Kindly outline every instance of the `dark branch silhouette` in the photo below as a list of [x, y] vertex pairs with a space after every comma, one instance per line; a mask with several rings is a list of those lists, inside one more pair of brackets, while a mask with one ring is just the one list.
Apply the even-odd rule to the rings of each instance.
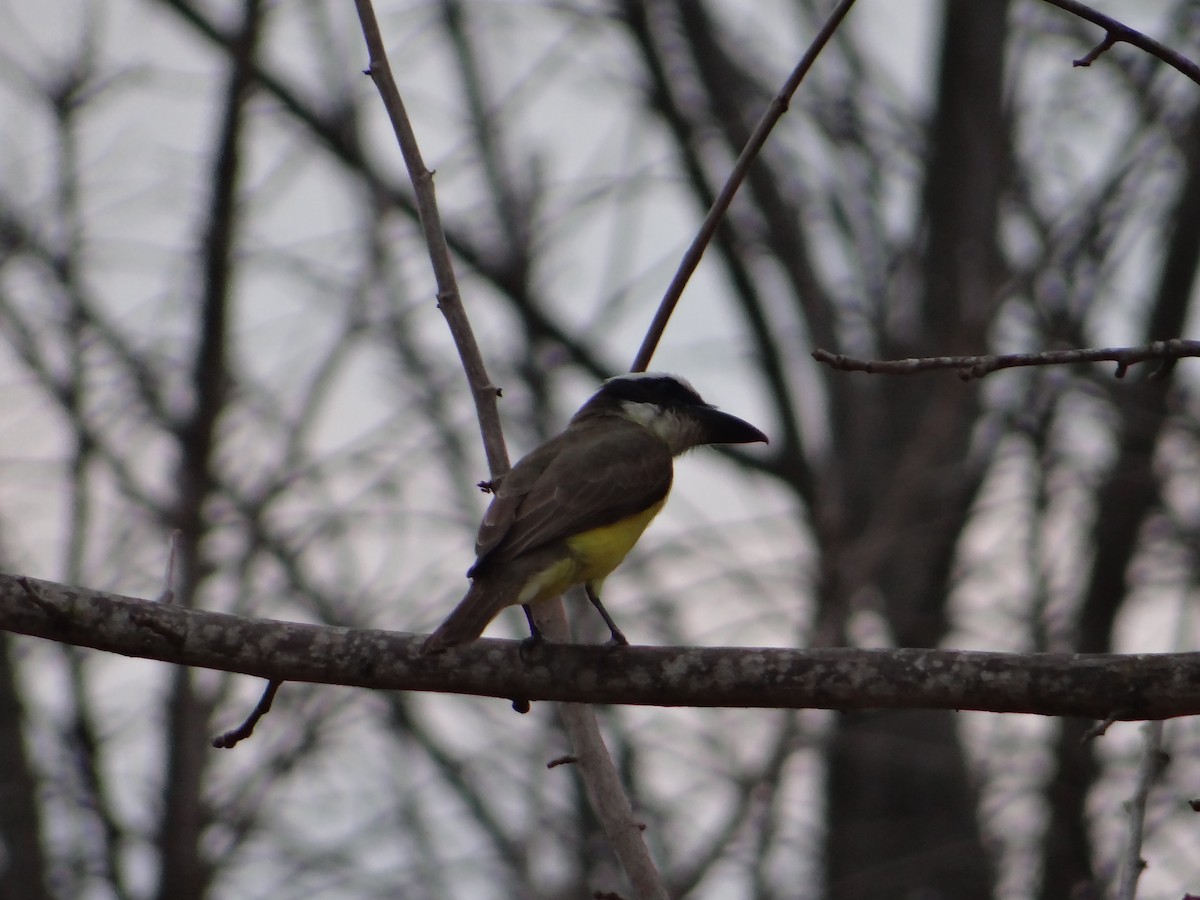
[[1200, 84], [1200, 66], [1170, 48], [1115, 19], [1074, 0], [1045, 0], [1050, 4], [1073, 14], [1105, 29], [1105, 37], [1093, 50], [1083, 57], [1073, 61], [1074, 66], [1087, 67], [1118, 42], [1128, 43], [1161, 60]]
[[1200, 341], [1173, 339], [1154, 342], [1138, 347], [1072, 349], [999, 355], [943, 356], [885, 360], [860, 359], [820, 349], [812, 351], [813, 358], [837, 370], [873, 374], [906, 375], [939, 370], [955, 370], [963, 380], [977, 379], [999, 370], [1007, 368], [1073, 364], [1108, 361], [1116, 362], [1115, 378], [1123, 378], [1131, 365], [1152, 360], [1163, 361], [1163, 366], [1154, 373], [1159, 377], [1165, 376], [1179, 359], [1200, 356]]

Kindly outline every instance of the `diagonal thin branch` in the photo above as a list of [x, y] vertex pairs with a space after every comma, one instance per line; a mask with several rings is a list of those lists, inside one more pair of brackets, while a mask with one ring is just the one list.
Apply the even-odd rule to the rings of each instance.
[[[438, 284], [438, 299], [465, 368], [475, 400], [493, 480], [510, 468], [495, 401], [498, 391], [491, 384], [459, 295], [437, 207], [432, 174], [425, 165], [390, 67], [371, 0], [355, 0], [370, 58], [369, 74], [379, 90], [391, 120], [413, 184], [418, 212]], [[580, 770], [591, 804], [638, 898], [667, 900], [667, 891], [643, 838], [615, 765], [605, 746], [593, 711], [585, 706], [561, 703], [558, 710], [580, 763]], [[561, 600], [539, 609], [539, 624], [549, 638], [563, 640], [570, 634], [565, 610]], [[528, 707], [528, 700], [514, 700], [514, 708]], [[509, 697], [526, 698], [525, 693], [513, 692]]]
[[437, 285], [438, 306], [446, 320], [465, 370], [475, 403], [491, 474], [494, 479], [510, 468], [496, 401], [500, 391], [492, 384], [460, 296], [437, 204], [433, 172], [426, 167], [417, 141], [391, 70], [372, 3], [368, 0], [355, 0], [369, 55], [369, 64], [365, 72], [373, 81], [379, 91], [390, 120], [413, 185], [418, 216], [427, 245]]
[[695, 238], [686, 251], [675, 275], [670, 283], [631, 367], [631, 371], [645, 371], [670, 318], [699, 262], [751, 166], [777, 123], [787, 110], [792, 97], [800, 84], [853, 5], [855, 0], [841, 0], [818, 33], [797, 65], [764, 113], [705, 218]]
[[1118, 891], [1115, 900], [1135, 900], [1138, 881], [1147, 864], [1141, 855], [1144, 837], [1146, 812], [1150, 791], [1162, 772], [1164, 762], [1163, 739], [1163, 723], [1159, 720], [1142, 725], [1144, 744], [1143, 753], [1139, 767], [1133, 795], [1126, 805], [1129, 819], [1129, 827]]

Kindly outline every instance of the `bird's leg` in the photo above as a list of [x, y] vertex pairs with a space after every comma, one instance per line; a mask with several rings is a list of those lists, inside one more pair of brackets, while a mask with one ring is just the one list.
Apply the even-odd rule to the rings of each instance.
[[527, 663], [529, 662], [529, 655], [541, 645], [544, 640], [543, 634], [536, 624], [530, 605], [523, 604], [522, 609], [526, 617], [531, 634], [521, 642], [519, 653], [522, 660]]
[[537, 625], [534, 618], [531, 607], [527, 604], [523, 604], [522, 608], [528, 623], [530, 630], [530, 636], [527, 640], [534, 642], [540, 642], [544, 639], [540, 629]]
[[610, 630], [611, 636], [610, 644], [626, 646], [630, 643], [618, 627], [601, 602], [597, 593], [591, 583], [586, 583], [585, 590], [588, 598], [600, 614]]

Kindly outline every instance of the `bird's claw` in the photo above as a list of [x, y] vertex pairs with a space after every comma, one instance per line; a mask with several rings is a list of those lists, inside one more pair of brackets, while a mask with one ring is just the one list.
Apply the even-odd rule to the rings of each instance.
[[536, 661], [536, 656], [544, 645], [545, 641], [540, 632], [524, 639], [520, 643], [518, 649], [518, 653], [522, 662], [529, 665]]

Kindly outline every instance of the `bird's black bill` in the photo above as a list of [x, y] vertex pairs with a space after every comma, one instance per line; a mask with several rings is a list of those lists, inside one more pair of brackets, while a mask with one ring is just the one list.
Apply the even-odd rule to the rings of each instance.
[[767, 443], [768, 439], [764, 433], [746, 421], [712, 407], [703, 407], [696, 412], [704, 427], [706, 436], [705, 443], [720, 443], [739, 444], [760, 442]]

